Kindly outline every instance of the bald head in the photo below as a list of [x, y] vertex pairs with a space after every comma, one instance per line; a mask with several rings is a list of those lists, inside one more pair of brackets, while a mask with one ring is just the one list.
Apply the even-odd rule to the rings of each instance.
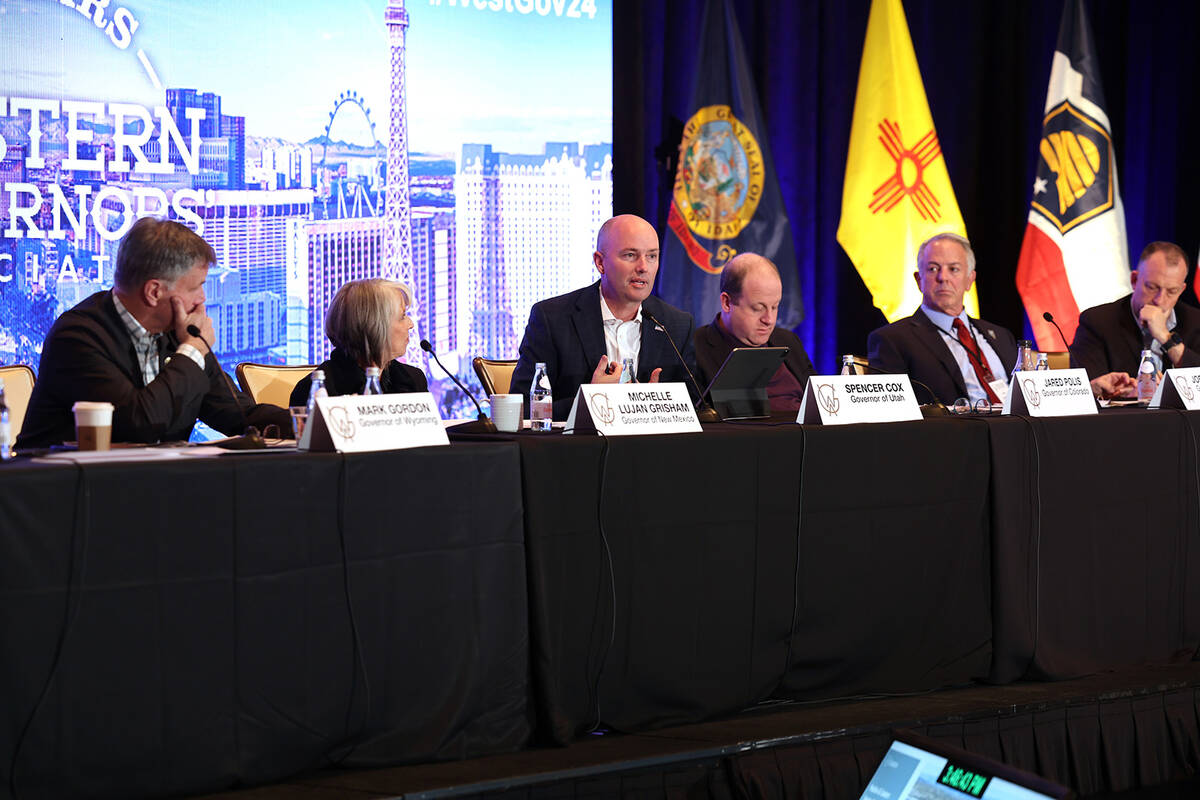
[[721, 272], [720, 291], [727, 294], [735, 300], [740, 296], [746, 276], [753, 272], [762, 272], [772, 274], [777, 278], [779, 277], [778, 269], [771, 260], [759, 254], [746, 252], [738, 254], [725, 265]]
[[619, 241], [631, 235], [641, 234], [653, 236], [657, 242], [657, 234], [653, 227], [645, 220], [637, 215], [626, 214], [612, 217], [603, 223], [598, 232], [596, 250], [603, 252], [615, 241]]
[[768, 258], [752, 253], [741, 253], [728, 262], [721, 272], [721, 320], [725, 327], [735, 338], [749, 346], [765, 346], [774, 330], [782, 295], [782, 282], [777, 268]]
[[597, 238], [597, 248], [593, 258], [595, 266], [601, 277], [601, 292], [611, 311], [620, 319], [633, 319], [643, 300], [650, 294], [659, 264], [659, 242], [657, 232], [647, 221], [635, 215], [619, 215], [608, 220], [601, 226]]
[[1133, 313], [1142, 319], [1142, 308], [1148, 305], [1158, 307], [1164, 316], [1170, 314], [1186, 287], [1189, 262], [1186, 252], [1176, 244], [1163, 241], [1151, 242], [1142, 252], [1137, 267], [1130, 277], [1133, 290], [1131, 301]]

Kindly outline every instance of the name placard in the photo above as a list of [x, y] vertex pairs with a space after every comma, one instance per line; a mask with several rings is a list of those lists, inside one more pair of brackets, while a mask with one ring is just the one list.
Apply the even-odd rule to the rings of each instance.
[[382, 395], [350, 395], [318, 398], [313, 413], [304, 430], [298, 449], [319, 452], [365, 452], [450, 444], [432, 395], [426, 392]]
[[1003, 414], [1017, 414], [1038, 417], [1096, 414], [1097, 408], [1086, 371], [1081, 368], [1062, 370], [1045, 370], [1017, 372], [1012, 377], [1003, 408]]
[[629, 435], [698, 432], [702, 430], [685, 383], [628, 383], [624, 384], [590, 384], [580, 385], [565, 427], [567, 432], [579, 432], [597, 430], [606, 435]]
[[1159, 383], [1149, 406], [1151, 408], [1171, 408], [1191, 410], [1200, 410], [1200, 368], [1169, 368]]
[[867, 422], [872, 423], [922, 419], [922, 415], [907, 375], [855, 376], [810, 376], [796, 422], [804, 424], [820, 424], [829, 425]]

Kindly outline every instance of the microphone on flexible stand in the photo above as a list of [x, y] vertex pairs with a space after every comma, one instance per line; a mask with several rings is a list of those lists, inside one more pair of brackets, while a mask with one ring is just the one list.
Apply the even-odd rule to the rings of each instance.
[[1054, 325], [1068, 351], [1070, 346], [1062, 330], [1054, 319], [1052, 314], [1048, 311], [1045, 311], [1042, 316], [1044, 320]]
[[[215, 445], [224, 449], [237, 450], [266, 449], [266, 444], [257, 428], [248, 424], [248, 420], [228, 377], [218, 363], [218, 370], [222, 377], [222, 383], [226, 388], [241, 418], [242, 426], [242, 435], [229, 438]], [[201, 340], [216, 358], [212, 346], [202, 334], [199, 328], [193, 324], [189, 324], [186, 329], [188, 334]]]
[[470, 398], [476, 407], [478, 412], [476, 420], [453, 426], [447, 430], [459, 433], [498, 433], [497, 429], [494, 423], [483, 411], [480, 403], [470, 391], [461, 383], [457, 377], [444, 366], [433, 349], [429, 341], [422, 338], [419, 343], [422, 350], [430, 354], [441, 369], [445, 372], [464, 394]]
[[[907, 376], [912, 384], [919, 386], [925, 390], [933, 398], [931, 403], [920, 405], [923, 417], [945, 416], [950, 414], [949, 409], [939, 400], [937, 396], [928, 385], [915, 379], [910, 376]], [[862, 368], [881, 375], [893, 375], [869, 364], [862, 365], [856, 364], [855, 368]]]
[[644, 316], [652, 322], [666, 337], [679, 361], [683, 366], [693, 386], [696, 390], [700, 405], [695, 410], [700, 423], [716, 423], [721, 421], [719, 414], [705, 399], [704, 394], [678, 348], [664, 325], [659, 322], [653, 315], [643, 309]]

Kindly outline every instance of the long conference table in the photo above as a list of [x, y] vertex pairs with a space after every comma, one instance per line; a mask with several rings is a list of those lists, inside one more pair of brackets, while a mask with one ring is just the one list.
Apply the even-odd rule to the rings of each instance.
[[1059, 679], [1132, 664], [1191, 660], [1200, 645], [1200, 412], [1122, 410], [1075, 418], [955, 417], [876, 425], [720, 424], [696, 434], [605, 438], [548, 434], [453, 438], [452, 446], [357, 455], [274, 453], [103, 464], [8, 462], [0, 473], [0, 797], [161, 797], [267, 782], [326, 765], [371, 766], [472, 757], [572, 739], [597, 726], [634, 731], [728, 714], [771, 698], [815, 700], [1024, 679]]

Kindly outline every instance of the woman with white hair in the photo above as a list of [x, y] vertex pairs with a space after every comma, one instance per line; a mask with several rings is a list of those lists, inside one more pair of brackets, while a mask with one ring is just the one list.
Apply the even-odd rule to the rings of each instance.
[[[427, 381], [423, 371], [395, 360], [406, 352], [413, 322], [406, 314], [411, 302], [411, 291], [402, 283], [380, 278], [349, 281], [340, 288], [331, 303], [325, 321], [326, 333], [334, 348], [329, 359], [320, 365], [325, 374], [325, 387], [330, 396], [362, 393], [366, 380], [366, 368], [374, 366], [381, 369], [380, 384], [385, 394], [427, 391]], [[290, 404], [298, 407], [306, 404], [311, 384], [311, 374], [300, 381], [291, 393]]]

